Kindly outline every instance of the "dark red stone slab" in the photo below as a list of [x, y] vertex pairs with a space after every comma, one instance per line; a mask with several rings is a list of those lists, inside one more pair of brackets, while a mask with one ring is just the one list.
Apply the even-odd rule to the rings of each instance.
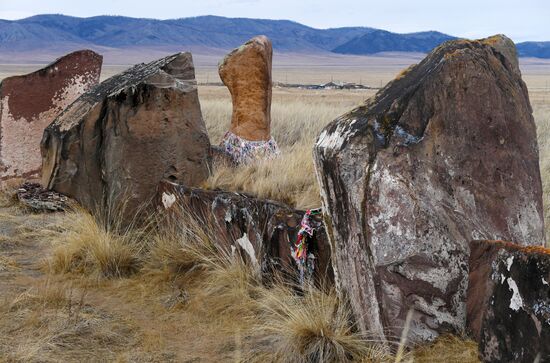
[[102, 63], [102, 56], [90, 50], [81, 50], [69, 54], [61, 58], [44, 68], [26, 75], [10, 77], [3, 80], [0, 87], [0, 179], [4, 180], [12, 178], [40, 178], [41, 163], [40, 144], [44, 130], [61, 112], [81, 95], [99, 82]]

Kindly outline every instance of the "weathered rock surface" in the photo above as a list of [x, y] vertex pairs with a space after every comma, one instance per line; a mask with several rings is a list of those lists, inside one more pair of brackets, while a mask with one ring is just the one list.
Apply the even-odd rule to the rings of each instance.
[[81, 95], [99, 82], [102, 63], [102, 56], [90, 50], [83, 50], [68, 54], [42, 69], [26, 75], [7, 78], [0, 83], [0, 180], [5, 180], [13, 178], [39, 178], [41, 167], [40, 142], [45, 128], [69, 105]]
[[470, 262], [470, 275], [467, 304], [468, 320], [468, 330], [479, 342], [480, 358], [485, 362], [550, 362], [550, 250], [540, 247], [522, 247], [513, 243], [498, 241], [473, 241], [470, 245], [471, 249]]
[[240, 47], [229, 53], [219, 65], [219, 71], [220, 77], [231, 93], [233, 108], [230, 130], [226, 134], [221, 144], [226, 153], [231, 156], [235, 163], [245, 163], [258, 159], [270, 158], [278, 155], [279, 151], [278, 147], [270, 132], [271, 122], [271, 109], [272, 87], [271, 69], [272, 65], [272, 47], [271, 42], [266, 36], [258, 36], [253, 38]]
[[505, 239], [528, 245], [542, 245], [544, 238], [541, 185], [536, 131], [526, 87], [519, 74], [513, 41], [501, 36], [478, 41], [451, 41], [439, 46], [420, 63], [389, 84], [363, 105], [342, 116], [326, 127], [319, 137], [314, 150], [316, 166], [329, 228], [336, 283], [340, 293], [349, 299], [362, 331], [383, 339], [399, 338], [409, 309], [414, 311], [410, 328], [411, 342], [430, 340], [442, 332], [464, 330], [466, 321], [465, 299], [468, 276], [469, 241], [476, 239]]
[[24, 205], [35, 211], [44, 212], [44, 211], [49, 212], [66, 211], [70, 208], [69, 204], [70, 204], [69, 198], [52, 190], [47, 190], [37, 183], [26, 182], [17, 189], [17, 199]]
[[[297, 271], [291, 255], [291, 245], [296, 241], [304, 211], [295, 210], [285, 205], [268, 200], [263, 200], [238, 193], [219, 191], [209, 191], [196, 188], [190, 188], [163, 180], [159, 186], [156, 201], [159, 210], [177, 214], [184, 210], [200, 220], [207, 226], [214, 229], [217, 237], [216, 242], [224, 244], [227, 249], [238, 248], [251, 263], [259, 268], [263, 275], [267, 277], [273, 270], [293, 273]], [[333, 273], [330, 261], [330, 248], [324, 227], [321, 218], [314, 218], [313, 223], [314, 231], [313, 236], [309, 241], [310, 250], [315, 257], [314, 279], [319, 282], [332, 283], [333, 279]]]
[[165, 178], [193, 186], [203, 181], [208, 175], [208, 156], [210, 145], [198, 98], [193, 62], [190, 53], [180, 53], [146, 64], [140, 64], [107, 80], [83, 95], [64, 111], [45, 131], [42, 141], [43, 171], [43, 185], [74, 198], [86, 207], [91, 209], [108, 204], [124, 210], [124, 218], [131, 218], [144, 203], [150, 202], [160, 181]]
[[272, 84], [271, 72], [272, 68], [272, 47], [271, 42], [266, 36], [258, 36], [253, 38], [240, 47], [235, 49], [227, 55], [219, 65], [219, 74], [222, 81], [228, 88], [232, 96], [233, 108], [230, 131], [234, 134], [249, 141], [266, 141], [270, 139]]

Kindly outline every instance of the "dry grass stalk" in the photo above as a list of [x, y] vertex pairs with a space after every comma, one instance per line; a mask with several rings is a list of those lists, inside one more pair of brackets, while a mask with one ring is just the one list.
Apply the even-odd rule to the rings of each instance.
[[383, 344], [371, 341], [357, 332], [353, 327], [351, 312], [348, 306], [340, 302], [333, 290], [327, 292], [310, 286], [298, 295], [297, 290], [287, 285], [279, 284], [272, 288], [263, 290], [259, 301], [258, 317], [254, 332], [262, 343], [257, 350], [252, 352], [251, 360], [260, 362], [267, 359], [280, 362], [349, 362], [353, 361], [374, 362], [391, 362], [392, 358]]
[[423, 363], [479, 363], [477, 344], [472, 340], [466, 337], [462, 337], [451, 335], [445, 335], [438, 338], [433, 344], [424, 346], [418, 346], [413, 350], [414, 358], [414, 362]]
[[13, 298], [6, 297], [0, 306], [0, 356], [10, 361], [24, 362], [45, 361], [55, 361], [59, 359], [59, 352], [63, 352], [66, 358], [71, 355], [67, 350], [78, 353], [74, 360], [84, 359], [86, 360], [95, 359], [99, 356], [106, 357], [112, 355], [112, 347], [126, 344], [131, 336], [130, 331], [121, 331], [111, 324], [106, 317], [97, 314], [84, 304], [85, 293], [78, 292], [68, 285], [46, 280], [42, 285], [36, 288], [32, 288]]
[[53, 254], [48, 266], [53, 273], [67, 273], [71, 272], [84, 273], [98, 277], [115, 277], [126, 276], [138, 270], [140, 265], [139, 255], [142, 244], [147, 242], [139, 238], [144, 236], [138, 231], [134, 231], [131, 227], [124, 229], [117, 224], [112, 224], [109, 219], [102, 220], [82, 209], [76, 209], [62, 218], [51, 228], [45, 232], [54, 246]]
[[177, 284], [182, 284], [193, 291], [190, 305], [202, 314], [215, 320], [224, 315], [228, 315], [234, 320], [237, 316], [240, 322], [244, 324], [250, 316], [251, 306], [254, 301], [255, 292], [261, 284], [259, 273], [235, 251], [230, 249], [228, 241], [219, 241], [219, 237], [215, 235], [215, 228], [185, 212], [179, 220], [172, 219], [168, 225], [164, 225], [153, 239], [154, 242], [146, 257], [145, 268], [149, 274], [163, 274], [165, 280], [172, 281], [177, 280]]

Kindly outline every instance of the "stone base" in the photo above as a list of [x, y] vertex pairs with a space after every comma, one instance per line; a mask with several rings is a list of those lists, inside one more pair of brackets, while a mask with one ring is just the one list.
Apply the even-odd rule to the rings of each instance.
[[37, 183], [25, 182], [17, 191], [17, 195], [19, 202], [35, 211], [42, 212], [51, 212], [66, 211], [69, 207], [69, 198], [52, 190], [47, 190]]
[[228, 131], [225, 135], [220, 145], [231, 158], [238, 164], [244, 164], [249, 163], [255, 160], [270, 159], [277, 157], [280, 153], [280, 151], [275, 140], [271, 137], [269, 141], [250, 141], [242, 138]]

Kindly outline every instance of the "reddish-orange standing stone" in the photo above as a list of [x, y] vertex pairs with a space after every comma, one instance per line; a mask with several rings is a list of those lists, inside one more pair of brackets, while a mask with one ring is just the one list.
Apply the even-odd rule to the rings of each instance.
[[230, 131], [237, 136], [248, 141], [267, 141], [271, 139], [270, 130], [271, 119], [270, 115], [272, 92], [272, 80], [271, 76], [272, 58], [272, 47], [271, 42], [266, 36], [258, 36], [253, 38], [240, 47], [229, 53], [219, 65], [219, 73], [222, 81], [228, 88], [232, 96], [233, 108]]
[[102, 56], [90, 50], [81, 50], [69, 54], [61, 58], [44, 68], [27, 75], [17, 76], [4, 79], [0, 84], [0, 180], [4, 181], [12, 178], [39, 178], [42, 160], [40, 150], [40, 143], [45, 128], [69, 105], [81, 95], [99, 82], [102, 63]]

